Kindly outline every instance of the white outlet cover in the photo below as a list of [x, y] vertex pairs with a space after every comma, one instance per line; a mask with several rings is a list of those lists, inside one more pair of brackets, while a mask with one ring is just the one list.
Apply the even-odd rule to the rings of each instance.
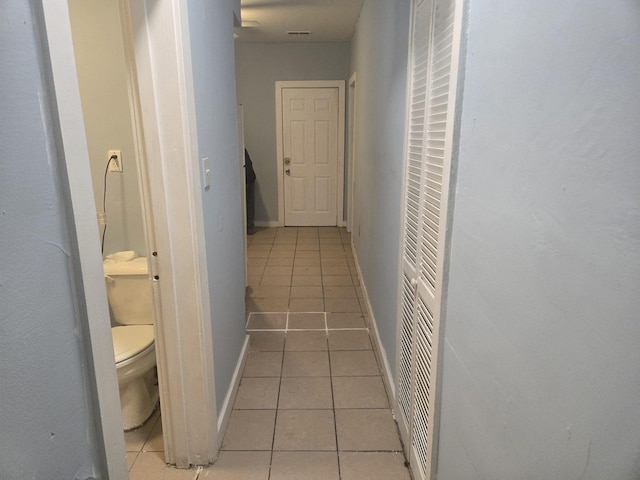
[[[123, 172], [123, 168], [121, 152], [120, 150], [108, 150], [107, 155], [107, 162], [109, 160], [108, 172]], [[113, 155], [118, 158], [109, 161]]]

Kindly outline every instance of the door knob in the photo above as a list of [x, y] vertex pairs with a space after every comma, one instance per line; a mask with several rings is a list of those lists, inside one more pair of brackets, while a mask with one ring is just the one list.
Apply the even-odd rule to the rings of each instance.
[[291, 159], [287, 157], [285, 159], [284, 157], [284, 162], [287, 166], [288, 165], [291, 163]]
[[289, 177], [290, 175], [290, 169], [286, 169], [285, 172]]

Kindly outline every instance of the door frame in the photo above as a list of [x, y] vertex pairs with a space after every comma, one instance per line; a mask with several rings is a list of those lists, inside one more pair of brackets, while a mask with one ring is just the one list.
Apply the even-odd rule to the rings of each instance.
[[[145, 215], [151, 250], [160, 253], [150, 261], [151, 275], [162, 277], [162, 281], [154, 281], [154, 306], [162, 312], [155, 326], [166, 462], [185, 468], [210, 463], [216, 458], [219, 445], [208, 281], [201, 194], [201, 174], [197, 157], [197, 137], [186, 0], [143, 0], [139, 2], [119, 1], [124, 25], [135, 25], [135, 52], [130, 48], [126, 55], [135, 54], [136, 73], [130, 80], [133, 91], [133, 112], [143, 191]], [[108, 318], [108, 310], [86, 142], [67, 1], [42, 2], [56, 104], [69, 183], [70, 201], [77, 236], [81, 277], [87, 309], [86, 330], [96, 428], [103, 452], [108, 478], [122, 480], [128, 478], [116, 372]], [[131, 47], [134, 35], [133, 30], [124, 28], [123, 34]], [[146, 165], [149, 157], [158, 163], [151, 169]]]
[[348, 163], [347, 168], [348, 174], [347, 178], [348, 184], [347, 195], [348, 193], [347, 206], [347, 231], [351, 232], [353, 237], [353, 232], [355, 216], [354, 197], [355, 199], [355, 175], [357, 139], [356, 131], [357, 119], [357, 104], [356, 73], [355, 71], [348, 81], [348, 98], [347, 117], [348, 115], [347, 126], [348, 130], [347, 135], [348, 139], [347, 144], [347, 153]]
[[345, 82], [341, 80], [314, 81], [275, 81], [276, 111], [276, 130], [277, 150], [276, 163], [278, 190], [278, 227], [285, 226], [284, 178], [282, 162], [283, 156], [283, 136], [282, 123], [283, 119], [282, 102], [282, 90], [286, 88], [338, 88], [338, 162], [336, 199], [337, 205], [337, 227], [345, 226], [344, 213], [344, 185], [345, 163]]

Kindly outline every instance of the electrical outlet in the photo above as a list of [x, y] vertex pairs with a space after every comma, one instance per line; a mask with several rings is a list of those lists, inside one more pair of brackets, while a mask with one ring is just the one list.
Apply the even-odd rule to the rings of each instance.
[[123, 172], [123, 168], [121, 152], [120, 150], [109, 150], [107, 154], [107, 159], [109, 162], [108, 172]]

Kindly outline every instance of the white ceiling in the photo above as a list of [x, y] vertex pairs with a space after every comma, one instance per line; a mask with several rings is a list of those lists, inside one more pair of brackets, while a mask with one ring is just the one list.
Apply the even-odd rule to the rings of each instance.
[[[356, 24], [360, 14], [362, 0], [241, 0], [243, 27], [234, 29], [237, 36], [237, 41], [246, 42], [327, 42], [350, 41], [354, 33]], [[286, 31], [312, 31], [309, 36], [289, 36]]]

